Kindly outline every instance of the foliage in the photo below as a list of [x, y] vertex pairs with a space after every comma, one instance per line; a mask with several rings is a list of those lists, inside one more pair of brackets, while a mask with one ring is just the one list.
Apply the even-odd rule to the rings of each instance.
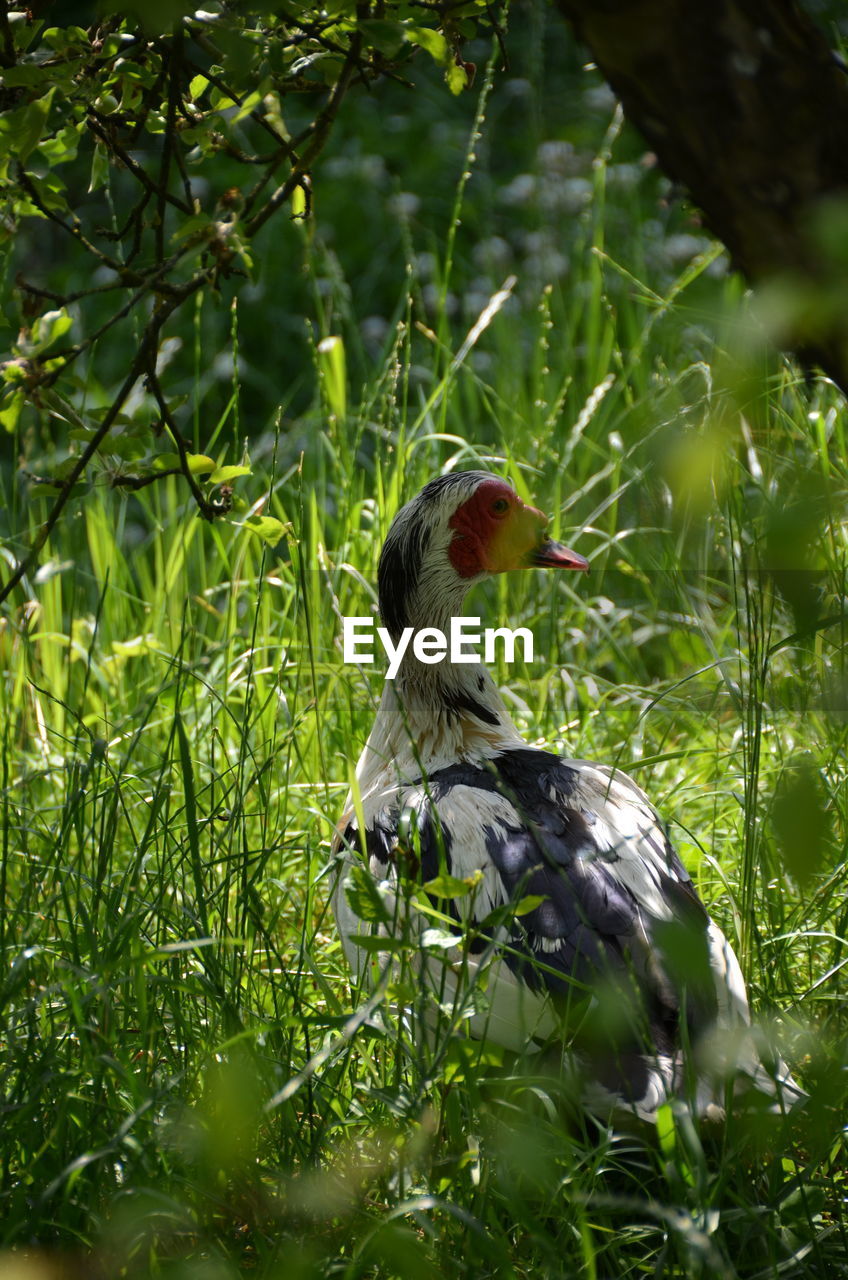
[[[312, 172], [349, 90], [387, 76], [402, 78], [407, 61], [420, 50], [437, 62], [451, 92], [458, 93], [473, 81], [474, 66], [461, 57], [462, 42], [476, 31], [476, 17], [488, 10], [485, 0], [442, 6], [403, 0], [372, 9], [341, 0], [328, 6], [217, 4], [205, 11], [163, 0], [124, 13], [108, 8], [91, 26], [50, 22], [51, 15], [4, 9], [0, 23], [0, 181], [4, 189], [0, 217], [4, 239], [28, 238], [27, 220], [41, 219], [64, 233], [60, 260], [44, 280], [18, 274], [22, 325], [3, 368], [0, 425], [14, 433], [26, 405], [64, 425], [71, 443], [66, 464], [38, 481], [56, 496], [50, 515], [36, 534], [25, 564], [32, 565], [75, 488], [98, 463], [113, 483], [136, 491], [170, 473], [182, 473], [204, 518], [211, 520], [233, 509], [235, 468], [193, 458], [178, 418], [179, 402], [165, 393], [165, 328], [190, 300], [263, 268], [253, 249], [256, 234], [275, 214], [303, 220], [311, 215]], [[98, 348], [120, 343], [132, 352], [116, 390], [105, 387], [101, 403], [90, 403]], [[63, 293], [52, 276], [65, 277], [64, 254], [82, 257], [85, 286]], [[0, 592], [3, 599], [22, 577], [22, 563]], [[221, 188], [221, 157], [227, 157], [229, 186]], [[140, 379], [147, 393], [126, 408]]]

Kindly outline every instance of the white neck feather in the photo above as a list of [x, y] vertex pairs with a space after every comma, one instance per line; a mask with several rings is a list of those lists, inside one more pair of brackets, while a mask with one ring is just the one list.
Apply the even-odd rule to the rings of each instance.
[[[506, 748], [524, 744], [487, 669], [480, 663], [451, 663], [449, 657], [436, 664], [420, 663], [409, 645], [395, 680], [386, 681], [376, 719], [357, 766], [357, 782], [363, 794], [420, 778], [457, 761], [476, 761], [493, 757]], [[416, 592], [408, 623], [417, 631], [425, 627], [434, 627], [450, 635], [450, 617], [462, 615], [462, 600], [470, 583], [459, 584], [454, 574], [453, 581], [425, 581]]]

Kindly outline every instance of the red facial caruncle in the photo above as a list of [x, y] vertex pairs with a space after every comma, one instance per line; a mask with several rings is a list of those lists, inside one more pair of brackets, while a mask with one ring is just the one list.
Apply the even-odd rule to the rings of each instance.
[[486, 573], [497, 573], [533, 565], [587, 569], [588, 565], [584, 558], [548, 538], [544, 532], [549, 519], [538, 509], [526, 505], [506, 483], [495, 479], [483, 481], [466, 501], [459, 506], [449, 521], [449, 527], [455, 532], [448, 549], [450, 562], [460, 577], [471, 578]]
[[515, 493], [506, 483], [495, 480], [486, 480], [481, 483], [472, 494], [456, 511], [449, 521], [449, 527], [455, 531], [448, 552], [451, 563], [461, 578], [467, 578], [494, 571], [489, 553], [491, 545], [513, 511], [522, 504]]

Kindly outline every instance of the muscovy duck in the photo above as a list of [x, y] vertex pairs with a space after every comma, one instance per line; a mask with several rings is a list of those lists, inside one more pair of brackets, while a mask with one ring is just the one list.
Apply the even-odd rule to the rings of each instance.
[[[729, 1094], [752, 1086], [775, 1109], [792, 1106], [803, 1095], [778, 1057], [765, 1070], [755, 1047], [742, 971], [727, 938], [710, 918], [657, 813], [640, 787], [617, 767], [562, 758], [521, 738], [487, 669], [477, 661], [423, 660], [408, 643], [394, 679], [386, 681], [377, 716], [357, 766], [355, 796], [350, 796], [335, 839], [341, 868], [332, 903], [348, 957], [356, 972], [375, 954], [355, 940], [367, 933], [416, 935], [422, 940], [418, 971], [444, 1006], [461, 1001], [475, 984], [485, 990], [466, 1020], [471, 1032], [516, 1051], [554, 1042], [580, 1071], [582, 1101], [591, 1112], [627, 1112], [651, 1122], [664, 1102], [684, 1097], [697, 1115], [721, 1116]], [[467, 471], [438, 476], [398, 512], [391, 526], [379, 561], [378, 592], [382, 622], [396, 647], [407, 628], [449, 631], [469, 589], [489, 575], [535, 566], [587, 570], [586, 559], [546, 536], [547, 519], [493, 473]], [[429, 918], [409, 903], [425, 884], [431, 905], [460, 928], [452, 945], [427, 946]], [[372, 877], [383, 907], [366, 911], [345, 878], [357, 864]]]

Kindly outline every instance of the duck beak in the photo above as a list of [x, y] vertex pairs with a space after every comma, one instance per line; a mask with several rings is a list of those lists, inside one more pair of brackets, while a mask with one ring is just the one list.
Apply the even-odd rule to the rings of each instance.
[[529, 553], [528, 564], [535, 567], [552, 567], [588, 571], [590, 566], [585, 558], [564, 545], [546, 537]]

